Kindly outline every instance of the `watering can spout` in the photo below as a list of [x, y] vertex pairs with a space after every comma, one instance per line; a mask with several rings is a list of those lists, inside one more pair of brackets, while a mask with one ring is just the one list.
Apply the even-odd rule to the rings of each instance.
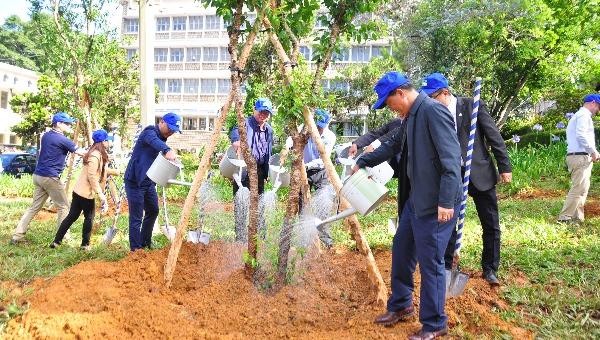
[[316, 227], [319, 228], [325, 225], [326, 224], [345, 218], [352, 215], [356, 213], [358, 211], [354, 208], [349, 208], [341, 212], [336, 215], [330, 217], [317, 223]]
[[241, 180], [241, 175], [236, 173], [237, 174], [233, 174], [233, 178], [236, 183], [237, 184], [239, 188], [243, 187]]

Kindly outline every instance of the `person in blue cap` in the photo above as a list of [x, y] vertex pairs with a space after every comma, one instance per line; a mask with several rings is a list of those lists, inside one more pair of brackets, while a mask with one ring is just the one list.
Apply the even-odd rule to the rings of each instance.
[[[482, 277], [491, 285], [496, 286], [500, 284], [497, 276], [500, 260], [501, 232], [500, 228], [496, 186], [499, 180], [504, 183], [509, 183], [512, 178], [512, 169], [505, 143], [494, 121], [491, 117], [486, 106], [482, 104], [479, 108], [472, 156], [471, 171], [468, 193], [473, 199], [482, 227], [483, 248], [481, 261], [482, 271]], [[473, 98], [467, 97], [457, 97], [452, 94], [446, 77], [440, 73], [433, 73], [425, 77], [421, 90], [431, 97], [448, 107], [455, 124], [460, 145], [462, 160], [466, 159], [467, 148], [471, 123], [471, 116], [473, 108]], [[454, 230], [445, 253], [445, 267], [451, 270], [454, 259], [454, 252], [456, 241], [456, 230]], [[490, 147], [496, 161], [496, 166], [490, 156]]]
[[372, 108], [379, 109], [387, 106], [403, 120], [402, 126], [394, 130], [394, 134], [373, 151], [358, 159], [353, 170], [378, 164], [407, 149], [406, 171], [411, 190], [401, 213], [398, 227], [393, 241], [391, 277], [392, 293], [387, 302], [387, 312], [377, 317], [374, 322], [389, 327], [414, 315], [413, 294], [414, 286], [413, 275], [418, 262], [421, 276], [419, 320], [423, 328], [408, 339], [431, 339], [448, 334], [447, 317], [445, 313], [445, 280], [444, 253], [458, 214], [461, 192], [460, 163], [460, 148], [452, 119], [447, 108], [422, 92], [418, 92], [405, 75], [398, 72], [393, 71], [385, 74], [374, 87], [379, 98]]
[[64, 189], [64, 185], [60, 180], [60, 176], [65, 166], [66, 155], [70, 152], [75, 153], [81, 156], [85, 155], [85, 150], [78, 148], [72, 140], [65, 136], [65, 132], [68, 133], [72, 132], [72, 125], [76, 120], [64, 112], [58, 112], [52, 116], [52, 129], [42, 135], [38, 159], [33, 175], [34, 190], [32, 203], [20, 220], [12, 236], [10, 243], [15, 244], [23, 241], [31, 221], [42, 208], [49, 196], [57, 207], [57, 226], [58, 228], [67, 214], [68, 208], [68, 200]]
[[582, 222], [584, 219], [584, 205], [589, 191], [593, 162], [600, 161], [600, 154], [597, 149], [594, 131], [594, 125], [592, 117], [600, 111], [600, 94], [594, 93], [585, 96], [583, 100], [583, 105], [570, 119], [567, 125], [566, 133], [567, 141], [567, 150], [566, 161], [571, 178], [571, 186], [566, 198], [562, 209], [558, 218], [558, 222]]
[[97, 195], [100, 200], [103, 214], [107, 210], [108, 205], [106, 196], [102, 189], [108, 175], [115, 175], [119, 173], [115, 170], [109, 169], [107, 165], [109, 161], [108, 149], [109, 145], [108, 138], [108, 134], [104, 129], [100, 129], [93, 132], [92, 137], [94, 143], [83, 157], [83, 168], [73, 190], [71, 204], [68, 214], [62, 222], [50, 247], [55, 248], [61, 244], [64, 236], [83, 211], [84, 219], [82, 233], [81, 250], [90, 250], [90, 240], [95, 212], [95, 203], [94, 196]]
[[160, 152], [167, 160], [175, 161], [177, 157], [176, 153], [166, 144], [167, 138], [177, 132], [181, 133], [181, 117], [175, 113], [169, 112], [162, 117], [157, 125], [150, 125], [142, 130], [135, 144], [124, 175], [124, 181], [129, 210], [129, 234], [130, 250], [133, 251], [144, 248], [151, 248], [152, 231], [159, 212], [158, 196], [156, 189], [156, 184], [147, 177], [146, 173]]
[[[310, 190], [318, 191], [326, 188], [329, 184], [329, 182], [325, 168], [316, 144], [310, 136], [305, 146], [303, 152], [303, 158]], [[315, 110], [314, 114], [314, 118], [316, 126], [327, 153], [331, 154], [336, 142], [336, 134], [329, 129], [329, 124], [331, 121], [331, 116], [329, 112], [320, 108]], [[333, 244], [333, 240], [329, 232], [328, 226], [320, 226], [318, 231], [320, 239], [327, 248], [331, 248]], [[290, 136], [286, 141], [286, 146], [289, 150], [294, 144]], [[300, 212], [302, 209], [302, 193], [300, 199]], [[323, 219], [328, 216], [316, 216]], [[328, 198], [326, 201], [330, 201]]]
[[[274, 139], [274, 133], [272, 128], [267, 121], [274, 112], [273, 106], [270, 100], [266, 98], [258, 98], [255, 102], [253, 114], [245, 120], [247, 141], [251, 153], [257, 163], [258, 191], [261, 195], [264, 191], [264, 186], [265, 182], [268, 177], [269, 163], [269, 158], [271, 157]], [[237, 152], [240, 147], [240, 138], [239, 129], [236, 125], [231, 131], [229, 136], [233, 146]], [[236, 224], [236, 241], [246, 241], [247, 233], [243, 230], [237, 230], [242, 227]], [[241, 182], [243, 186], [249, 188], [249, 177], [248, 173], [245, 169], [242, 174]], [[238, 185], [234, 180], [233, 187], [233, 193], [234, 197], [239, 189]]]

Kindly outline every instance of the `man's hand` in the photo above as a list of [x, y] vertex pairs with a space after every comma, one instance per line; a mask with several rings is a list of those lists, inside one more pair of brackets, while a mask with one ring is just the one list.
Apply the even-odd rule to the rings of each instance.
[[358, 152], [358, 148], [356, 144], [353, 143], [350, 147], [348, 151], [348, 156], [349, 158], [353, 158], [356, 154]]
[[445, 223], [449, 221], [453, 217], [454, 213], [454, 209], [449, 209], [438, 206], [438, 222], [443, 223]]
[[596, 152], [591, 155], [593, 163], [594, 162], [600, 161], [600, 153]]
[[354, 165], [351, 169], [351, 174], [353, 174], [357, 172], [360, 168], [359, 169], [358, 165]]
[[177, 157], [176, 153], [173, 150], [169, 150], [164, 156], [167, 160], [171, 161], [175, 161]]
[[106, 196], [102, 193], [99, 193], [99, 197], [101, 204], [101, 214], [105, 214], [108, 210], [108, 204]]
[[87, 153], [87, 150], [83, 148], [79, 148], [75, 151], [75, 155], [76, 154], [82, 157]]
[[240, 141], [236, 141], [232, 143], [232, 145], [237, 153], [238, 149], [239, 150], [240, 145]]
[[503, 183], [510, 183], [512, 180], [512, 173], [508, 172], [510, 173], [501, 173], [500, 176], [500, 182]]
[[363, 149], [363, 153], [368, 153], [373, 151], [374, 149], [374, 147], [370, 145], [368, 146]]

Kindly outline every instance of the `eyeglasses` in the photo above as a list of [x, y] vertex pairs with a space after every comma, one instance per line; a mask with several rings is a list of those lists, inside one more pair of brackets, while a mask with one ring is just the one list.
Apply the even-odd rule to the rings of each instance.
[[444, 94], [444, 91], [438, 91], [440, 92], [432, 93], [433, 94], [429, 96], [431, 97], [429, 98], [436, 99], [441, 95]]

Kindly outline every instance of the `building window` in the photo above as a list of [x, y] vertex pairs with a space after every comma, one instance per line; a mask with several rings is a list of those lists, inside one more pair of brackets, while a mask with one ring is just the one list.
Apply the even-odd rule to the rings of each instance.
[[347, 81], [336, 79], [334, 80], [330, 80], [329, 87], [330, 90], [337, 91], [348, 91], [349, 89], [349, 82]]
[[183, 130], [197, 130], [197, 118], [189, 118], [185, 117], [183, 120]]
[[0, 108], [5, 109], [9, 108], [8, 107], [8, 92], [6, 91], [2, 91], [0, 94]]
[[154, 51], [154, 61], [157, 62], [167, 62], [168, 58], [168, 49], [166, 48], [155, 48]]
[[216, 91], [216, 79], [201, 79], [201, 93], [204, 94], [214, 94]]
[[381, 56], [382, 56], [382, 50], [385, 49], [381, 46], [372, 46], [371, 51], [371, 59]]
[[168, 92], [171, 93], [181, 93], [182, 87], [182, 80], [180, 79], [168, 79]]
[[189, 30], [202, 30], [203, 28], [203, 17], [201, 16], [190, 16], [189, 19]]
[[339, 52], [334, 53], [334, 55], [333, 59], [336, 61], [348, 61], [350, 60], [350, 56], [349, 49], [343, 49]]
[[28, 87], [31, 87], [33, 83], [32, 82], [30, 79], [27, 84]]
[[198, 48], [187, 48], [187, 62], [197, 62], [201, 61], [201, 48], [197, 47]]
[[157, 18], [156, 19], [156, 31], [168, 31], [170, 28], [170, 18], [168, 17], [159, 17]]
[[13, 82], [15, 85], [18, 83], [18, 78], [16, 77], [14, 77]]
[[219, 79], [218, 82], [218, 93], [222, 94], [225, 93], [229, 93], [231, 88], [231, 80], [229, 79]]
[[8, 75], [5, 74], [3, 77], [3, 81], [6, 82], [7, 82], [9, 78]]
[[305, 46], [300, 46], [299, 51], [303, 56], [306, 61], [310, 61], [311, 59], [311, 51], [309, 47]]
[[216, 47], [204, 47], [203, 50], [203, 61], [206, 62], [217, 62], [219, 57], [219, 49]]
[[352, 61], [357, 62], [367, 62], [370, 60], [369, 55], [370, 46], [354, 46], [356, 47], [352, 47]]
[[165, 93], [166, 91], [166, 79], [155, 79], [155, 85], [158, 87], [159, 93]]
[[207, 119], [204, 117], [200, 117], [199, 120], [199, 130], [206, 130], [207, 124]]
[[173, 17], [173, 31], [185, 31], [186, 29], [186, 17]]
[[220, 17], [219, 17], [215, 15], [207, 15], [206, 18], [206, 24], [205, 29], [208, 30], [219, 30], [221, 27], [221, 22]]
[[220, 50], [220, 61], [227, 61], [227, 62], [231, 61], [231, 57], [228, 51], [228, 48], [226, 47], [221, 47]]
[[171, 48], [170, 51], [170, 61], [173, 62], [183, 62], [184, 60], [184, 49], [182, 48]]
[[189, 94], [197, 94], [199, 90], [198, 85], [199, 87], [199, 80], [197, 79], [184, 79], [184, 93]]
[[133, 48], [135, 49], [127, 49], [127, 59], [130, 60], [137, 54], [137, 49]]
[[134, 18], [132, 19], [123, 19], [123, 28], [125, 33], [138, 33], [139, 29], [139, 24], [138, 19]]
[[209, 118], [209, 131], [213, 131], [214, 129], [214, 118]]

